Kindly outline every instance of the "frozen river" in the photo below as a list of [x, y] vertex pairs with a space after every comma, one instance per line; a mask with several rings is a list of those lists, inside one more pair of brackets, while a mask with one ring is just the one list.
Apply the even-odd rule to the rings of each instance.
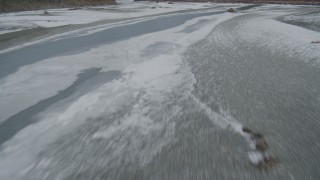
[[[320, 174], [320, 76], [320, 32], [320, 8], [313, 6], [270, 5], [254, 6], [237, 4], [238, 13], [229, 13], [225, 11], [231, 4], [218, 4], [198, 11], [188, 11], [135, 18], [129, 20], [89, 27], [52, 37], [0, 52], [0, 179], [26, 180], [101, 179], [160, 179], [191, 179], [320, 179]], [[260, 141], [266, 142], [268, 147], [261, 147]]]

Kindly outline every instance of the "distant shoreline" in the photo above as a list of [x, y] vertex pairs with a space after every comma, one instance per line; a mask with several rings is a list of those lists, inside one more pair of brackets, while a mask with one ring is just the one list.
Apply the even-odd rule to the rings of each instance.
[[[81, 1], [77, 3], [46, 3], [42, 2], [32, 3], [17, 3], [11, 2], [4, 5], [0, 3], [0, 14], [2, 13], [17, 12], [25, 11], [40, 10], [44, 10], [58, 8], [70, 8], [70, 10], [76, 9], [85, 6], [93, 6], [110, 5], [114, 5], [118, 3], [114, 0], [105, 0], [104, 2], [100, 0], [101, 1], [97, 0], [96, 1], [92, 0], [94, 1]], [[293, 0], [286, 1], [276, 0], [208, 0], [210, 1], [204, 0], [170, 0], [167, 2], [195, 2], [203, 3], [207, 2], [218, 3], [237, 3], [260, 4], [280, 4], [303, 5], [316, 5], [320, 6], [320, 0], [307, 1]], [[160, 0], [151, 0], [151, 2], [166, 2], [168, 1], [164, 0], [165, 1]], [[149, 1], [147, 0], [137, 0], [137, 2], [142, 1]]]
[[[284, 4], [301, 5], [320, 5], [320, 0], [302, 1], [304, 0], [284, 0], [286, 1], [278, 0], [169, 0], [169, 2], [201, 2], [206, 3], [204, 2], [221, 3], [239, 3], [258, 4]], [[150, 1], [159, 2], [164, 2], [161, 0], [152, 0]], [[143, 0], [136, 0], [139, 1], [145, 1]]]
[[117, 4], [115, 0], [106, 0], [102, 1], [96, 0], [87, 1], [89, 0], [85, 1], [81, 1], [76, 3], [48, 3], [42, 2], [26, 3], [22, 3], [8, 2], [5, 4], [1, 4], [0, 2], [0, 13], [18, 12], [23, 11], [42, 10], [52, 9], [57, 8], [65, 8], [76, 9], [85, 6], [94, 6], [109, 5], [113, 5]]
[[300, 5], [320, 5], [320, 0], [307, 1], [295, 0], [281, 1], [283, 0], [217, 0], [212, 2], [221, 3], [245, 3], [262, 4], [283, 4]]

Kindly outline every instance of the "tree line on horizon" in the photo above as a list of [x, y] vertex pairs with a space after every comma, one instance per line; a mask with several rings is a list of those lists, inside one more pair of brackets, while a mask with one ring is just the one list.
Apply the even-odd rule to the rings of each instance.
[[[27, 10], [31, 10], [47, 8], [66, 7], [76, 7], [88, 5], [116, 4], [116, 0], [0, 0], [0, 12], [18, 11]], [[230, 2], [257, 3], [282, 3], [305, 4], [315, 4], [320, 5], [320, 0], [169, 0], [172, 1], [179, 1], [202, 2], [209, 2], [207, 1], [223, 3], [224, 2]], [[150, 0], [153, 1], [160, 1], [158, 0]], [[138, 1], [140, 0], [136, 0], [134, 1]]]
[[219, 2], [237, 2], [252, 3], [267, 2], [271, 2], [278, 3], [276, 2], [283, 3], [295, 3], [299, 2], [307, 4], [310, 3], [310, 4], [315, 3], [319, 3], [320, 1], [320, 0], [214, 0], [212, 1]]
[[42, 8], [65, 7], [72, 7], [77, 6], [92, 5], [111, 4], [115, 4], [115, 0], [0, 0], [0, 12], [10, 11], [29, 10], [30, 10]]

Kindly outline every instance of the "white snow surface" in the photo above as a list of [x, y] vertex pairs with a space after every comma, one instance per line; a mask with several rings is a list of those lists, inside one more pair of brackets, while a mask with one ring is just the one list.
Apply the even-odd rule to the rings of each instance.
[[283, 19], [286, 21], [297, 21], [299, 22], [300, 21], [309, 23], [307, 22], [314, 22], [319, 24], [320, 22], [320, 17], [319, 19], [320, 14], [319, 11], [318, 13], [306, 14], [290, 15], [284, 17]]
[[[189, 10], [206, 8], [215, 7], [221, 10], [225, 10], [225, 7], [221, 7], [216, 4], [210, 3], [189, 3], [179, 2], [172, 4], [168, 4], [168, 2], [140, 2], [120, 1], [118, 5], [113, 5], [94, 7], [85, 7], [81, 9], [74, 10], [70, 10], [67, 8], [57, 9], [53, 9], [45, 10], [51, 14], [47, 16], [44, 15], [44, 10], [29, 11], [19, 12], [0, 14], [0, 34], [4, 34], [6, 33], [39, 27], [53, 27], [76, 24], [85, 24], [102, 20], [121, 19], [145, 16], [178, 11], [185, 10]], [[241, 4], [224, 4], [224, 6], [230, 6], [234, 7], [241, 6]]]
[[282, 51], [287, 53], [293, 57], [301, 57], [301, 59], [306, 59], [307, 63], [311, 58], [314, 62], [312, 63], [320, 64], [319, 56], [320, 58], [319, 44], [314, 44], [310, 42], [317, 41], [320, 37], [320, 33], [315, 31], [310, 30], [300, 27], [288, 24], [282, 23], [273, 19], [258, 18], [253, 21], [248, 21], [243, 24], [239, 30], [239, 35], [244, 39], [250, 43], [254, 43], [269, 49], [273, 51]]

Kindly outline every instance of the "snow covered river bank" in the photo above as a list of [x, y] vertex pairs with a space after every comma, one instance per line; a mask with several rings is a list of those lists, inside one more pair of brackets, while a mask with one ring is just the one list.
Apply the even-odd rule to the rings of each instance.
[[[319, 179], [320, 162], [319, 122], [320, 112], [320, 44], [310, 42], [320, 40], [320, 32], [281, 22], [276, 18], [296, 15], [317, 12], [319, 8], [311, 6], [268, 5], [259, 6], [235, 5], [239, 13], [224, 12], [230, 5], [217, 4], [206, 10], [142, 17], [127, 21], [90, 27], [67, 33], [0, 52], [0, 179], [169, 179]], [[250, 137], [242, 130], [244, 126], [263, 134], [268, 141], [270, 148], [262, 154], [252, 144]], [[280, 162], [267, 170], [254, 167], [264, 154], [276, 157]]]

